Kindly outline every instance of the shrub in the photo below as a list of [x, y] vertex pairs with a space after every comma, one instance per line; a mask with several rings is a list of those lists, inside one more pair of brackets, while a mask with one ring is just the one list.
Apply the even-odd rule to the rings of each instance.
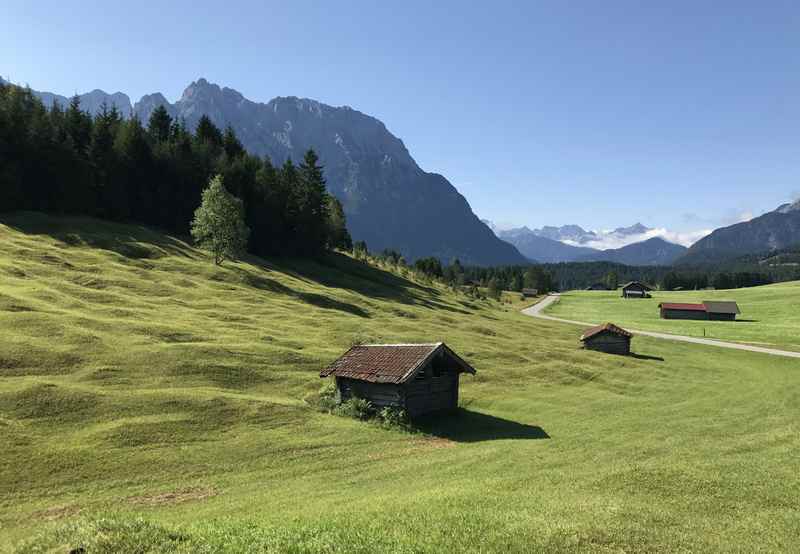
[[305, 401], [310, 405], [322, 412], [330, 412], [336, 409], [338, 401], [338, 392], [334, 382], [330, 381], [324, 383], [317, 393], [313, 393], [306, 396]]
[[383, 426], [387, 428], [396, 428], [409, 429], [409, 423], [406, 412], [401, 409], [389, 407], [385, 407], [379, 412], [378, 416]]
[[371, 419], [375, 414], [375, 410], [372, 404], [368, 400], [360, 398], [351, 398], [346, 401], [341, 403], [335, 410], [338, 415], [355, 418], [353, 419], [366, 420]]

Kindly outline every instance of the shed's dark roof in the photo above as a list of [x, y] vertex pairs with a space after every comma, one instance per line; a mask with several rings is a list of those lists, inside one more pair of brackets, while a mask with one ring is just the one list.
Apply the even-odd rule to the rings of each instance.
[[636, 285], [640, 286], [646, 290], [651, 291], [653, 290], [653, 287], [639, 281], [631, 281], [622, 286], [622, 289], [628, 288], [630, 286]]
[[421, 367], [438, 352], [442, 351], [456, 363], [461, 371], [474, 374], [475, 370], [442, 342], [433, 344], [405, 344], [359, 345], [354, 346], [343, 355], [320, 372], [320, 377], [326, 377], [331, 375], [378, 383], [392, 383], [399, 384], [405, 382], [415, 374], [417, 369]]
[[607, 332], [621, 336], [628, 337], [632, 337], [633, 334], [610, 322], [587, 329], [580, 338], [581, 342], [604, 332]]
[[659, 308], [671, 310], [694, 311], [706, 311], [706, 307], [704, 304], [688, 303], [660, 303]]
[[739, 314], [741, 313], [736, 301], [703, 301], [703, 304], [709, 313], [716, 313]]

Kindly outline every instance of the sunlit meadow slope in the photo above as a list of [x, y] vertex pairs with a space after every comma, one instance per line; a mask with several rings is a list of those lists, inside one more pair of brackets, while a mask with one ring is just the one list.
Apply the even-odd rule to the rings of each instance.
[[[88, 220], [15, 213], [0, 220], [0, 550], [63, 552], [83, 545], [87, 552], [274, 552], [789, 551], [800, 534], [799, 369], [795, 361], [635, 337], [633, 358], [580, 351], [576, 328], [520, 316], [515, 307], [478, 301], [333, 254], [318, 262], [250, 259], [216, 268], [204, 253], [152, 230]], [[316, 372], [355, 341], [406, 342], [443, 340], [478, 369], [477, 376], [463, 378], [460, 413], [423, 422], [421, 432], [411, 433], [314, 411], [303, 399], [321, 386]]]

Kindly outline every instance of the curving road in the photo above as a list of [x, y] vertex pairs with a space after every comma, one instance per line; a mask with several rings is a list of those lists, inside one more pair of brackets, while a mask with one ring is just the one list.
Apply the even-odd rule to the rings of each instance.
[[[669, 340], [693, 343], [724, 348], [734, 349], [800, 359], [800, 352], [795, 352], [749, 345], [695, 337], [639, 330], [629, 329], [634, 334]], [[597, 325], [597, 323], [591, 323], [565, 319], [549, 316], [542, 313], [545, 309], [560, 299], [560, 294], [551, 294], [535, 305], [522, 310], [522, 314], [538, 318], [587, 327]]]

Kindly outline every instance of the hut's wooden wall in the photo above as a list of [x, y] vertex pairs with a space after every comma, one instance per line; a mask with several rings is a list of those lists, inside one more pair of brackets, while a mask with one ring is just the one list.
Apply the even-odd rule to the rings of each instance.
[[584, 343], [584, 347], [588, 349], [601, 351], [609, 353], [626, 355], [630, 353], [630, 337], [626, 337], [611, 333], [606, 332], [587, 339]]
[[709, 313], [707, 318], [711, 320], [724, 321], [734, 321], [736, 317], [736, 314], [730, 313]]
[[392, 407], [404, 409], [410, 417], [429, 412], [456, 409], [458, 402], [459, 372], [454, 368], [437, 366], [434, 372], [434, 364], [430, 363], [419, 370], [418, 375], [401, 385], [378, 383], [373, 383], [347, 378], [335, 378], [341, 402], [354, 397], [362, 398], [370, 401], [375, 408]]
[[707, 312], [703, 311], [693, 310], [661, 309], [661, 317], [664, 319], [673, 319], [696, 320], [705, 320], [709, 319]]
[[374, 407], [380, 409], [384, 407], [393, 407], [404, 409], [404, 404], [403, 393], [400, 385], [384, 383], [372, 383], [358, 380], [336, 377], [336, 383], [340, 397], [341, 402], [346, 401], [353, 397], [362, 398], [370, 401]]

